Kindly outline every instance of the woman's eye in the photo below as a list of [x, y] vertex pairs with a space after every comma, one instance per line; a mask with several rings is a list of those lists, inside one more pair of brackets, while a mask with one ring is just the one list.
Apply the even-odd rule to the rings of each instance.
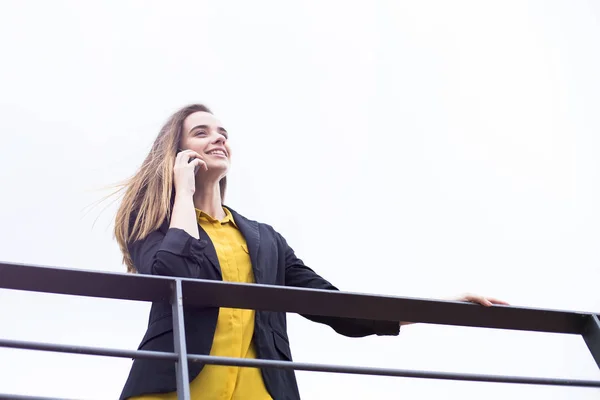
[[207, 132], [204, 130], [198, 130], [196, 133], [196, 135], [206, 135]]

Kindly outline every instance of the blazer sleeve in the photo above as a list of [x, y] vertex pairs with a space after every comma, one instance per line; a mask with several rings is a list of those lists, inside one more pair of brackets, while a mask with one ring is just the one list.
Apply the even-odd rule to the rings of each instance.
[[161, 228], [151, 233], [145, 238], [134, 242], [128, 245], [133, 263], [138, 272], [142, 274], [169, 276], [200, 279], [216, 279], [214, 270], [205, 256], [202, 241], [196, 239], [183, 230], [176, 228], [171, 228], [165, 223]]
[[[400, 321], [387, 321], [325, 316], [311, 315], [302, 315], [312, 321], [328, 325], [338, 333], [345, 336], [352, 337], [363, 337], [371, 335], [398, 335], [400, 328]], [[285, 250], [285, 282], [286, 286], [302, 287], [306, 288], [330, 290], [340, 290], [333, 285], [304, 264], [303, 261], [296, 256], [294, 250], [290, 247], [282, 236], [278, 234], [280, 240]]]

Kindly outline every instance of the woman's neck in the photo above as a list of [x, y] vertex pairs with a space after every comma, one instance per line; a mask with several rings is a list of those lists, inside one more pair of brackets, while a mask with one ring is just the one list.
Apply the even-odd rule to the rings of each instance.
[[213, 183], [197, 183], [195, 192], [193, 198], [195, 208], [200, 210], [214, 218], [219, 220], [225, 217], [225, 213], [223, 209], [219, 183], [218, 181]]

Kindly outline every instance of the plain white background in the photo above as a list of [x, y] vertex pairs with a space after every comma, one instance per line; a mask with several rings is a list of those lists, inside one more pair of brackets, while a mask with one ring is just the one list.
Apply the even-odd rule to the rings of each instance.
[[[135, 173], [163, 122], [174, 110], [190, 102], [206, 102], [225, 123], [235, 152], [227, 203], [246, 216], [271, 224], [282, 233], [304, 261], [343, 290], [439, 299], [468, 291], [499, 297], [519, 306], [599, 312], [600, 122], [600, 5], [591, 1], [250, 1], [38, 1], [3, 1], [0, 6], [0, 119], [2, 126], [0, 173], [2, 186], [0, 260], [116, 272], [125, 271], [111, 230], [116, 204], [97, 202], [110, 191], [105, 188]], [[406, 326], [399, 337], [350, 339], [295, 315], [289, 315], [289, 334], [296, 361], [447, 371], [600, 380], [600, 373], [581, 338], [573, 336], [425, 325]], [[0, 337], [135, 349], [146, 327], [148, 304], [17, 292], [0, 290]], [[301, 372], [297, 374], [303, 399], [598, 399], [599, 390], [442, 381]], [[131, 360], [0, 349], [0, 392], [88, 399], [117, 398], [130, 367]]]

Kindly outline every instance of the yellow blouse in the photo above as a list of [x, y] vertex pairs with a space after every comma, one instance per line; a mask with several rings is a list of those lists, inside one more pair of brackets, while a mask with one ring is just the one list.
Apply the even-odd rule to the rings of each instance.
[[[192, 400], [272, 400], [265, 387], [260, 370], [256, 368], [210, 365], [206, 364], [200, 373], [190, 384], [190, 392]], [[224, 281], [247, 283], [255, 283], [246, 241], [237, 227], [229, 210], [224, 207], [226, 217], [219, 221], [196, 208], [197, 221], [208, 235], [213, 243], [217, 254]], [[255, 310], [220, 308], [217, 324], [210, 355], [217, 356], [245, 358], [256, 358], [256, 352], [252, 340], [254, 329]], [[177, 400], [176, 393], [144, 395], [132, 398], [134, 400]]]

